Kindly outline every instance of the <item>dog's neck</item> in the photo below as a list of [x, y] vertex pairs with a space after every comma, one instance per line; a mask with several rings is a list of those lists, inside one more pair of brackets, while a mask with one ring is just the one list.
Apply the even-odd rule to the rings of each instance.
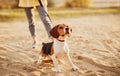
[[65, 42], [65, 40], [57, 39], [57, 40], [61, 42]]
[[67, 40], [63, 39], [56, 38], [53, 40], [61, 43], [63, 43]]

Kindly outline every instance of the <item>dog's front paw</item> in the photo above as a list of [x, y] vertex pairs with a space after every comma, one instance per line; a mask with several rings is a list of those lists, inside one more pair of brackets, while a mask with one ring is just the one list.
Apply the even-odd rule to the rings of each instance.
[[74, 71], [80, 69], [76, 66], [73, 66], [72, 69]]

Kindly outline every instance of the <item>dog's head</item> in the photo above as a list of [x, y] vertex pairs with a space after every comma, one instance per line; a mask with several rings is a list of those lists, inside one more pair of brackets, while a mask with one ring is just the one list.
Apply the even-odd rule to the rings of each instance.
[[68, 37], [70, 37], [72, 32], [72, 30], [68, 25], [64, 24], [59, 24], [57, 25], [50, 30], [51, 37], [52, 36], [55, 38], [63, 38], [61, 39]]

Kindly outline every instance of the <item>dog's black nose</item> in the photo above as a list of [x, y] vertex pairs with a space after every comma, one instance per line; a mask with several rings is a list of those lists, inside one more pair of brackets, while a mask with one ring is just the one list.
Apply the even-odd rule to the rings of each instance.
[[65, 28], [66, 31], [70, 30], [68, 29], [70, 28]]
[[66, 34], [69, 34], [69, 28], [65, 28], [66, 32]]

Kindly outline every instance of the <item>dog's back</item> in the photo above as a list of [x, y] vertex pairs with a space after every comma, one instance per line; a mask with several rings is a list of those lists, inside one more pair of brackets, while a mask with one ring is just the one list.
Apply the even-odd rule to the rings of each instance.
[[53, 42], [48, 42], [50, 43], [42, 43], [42, 45], [43, 45], [41, 50], [43, 54], [48, 55], [52, 55], [53, 53], [53, 48], [52, 50]]

